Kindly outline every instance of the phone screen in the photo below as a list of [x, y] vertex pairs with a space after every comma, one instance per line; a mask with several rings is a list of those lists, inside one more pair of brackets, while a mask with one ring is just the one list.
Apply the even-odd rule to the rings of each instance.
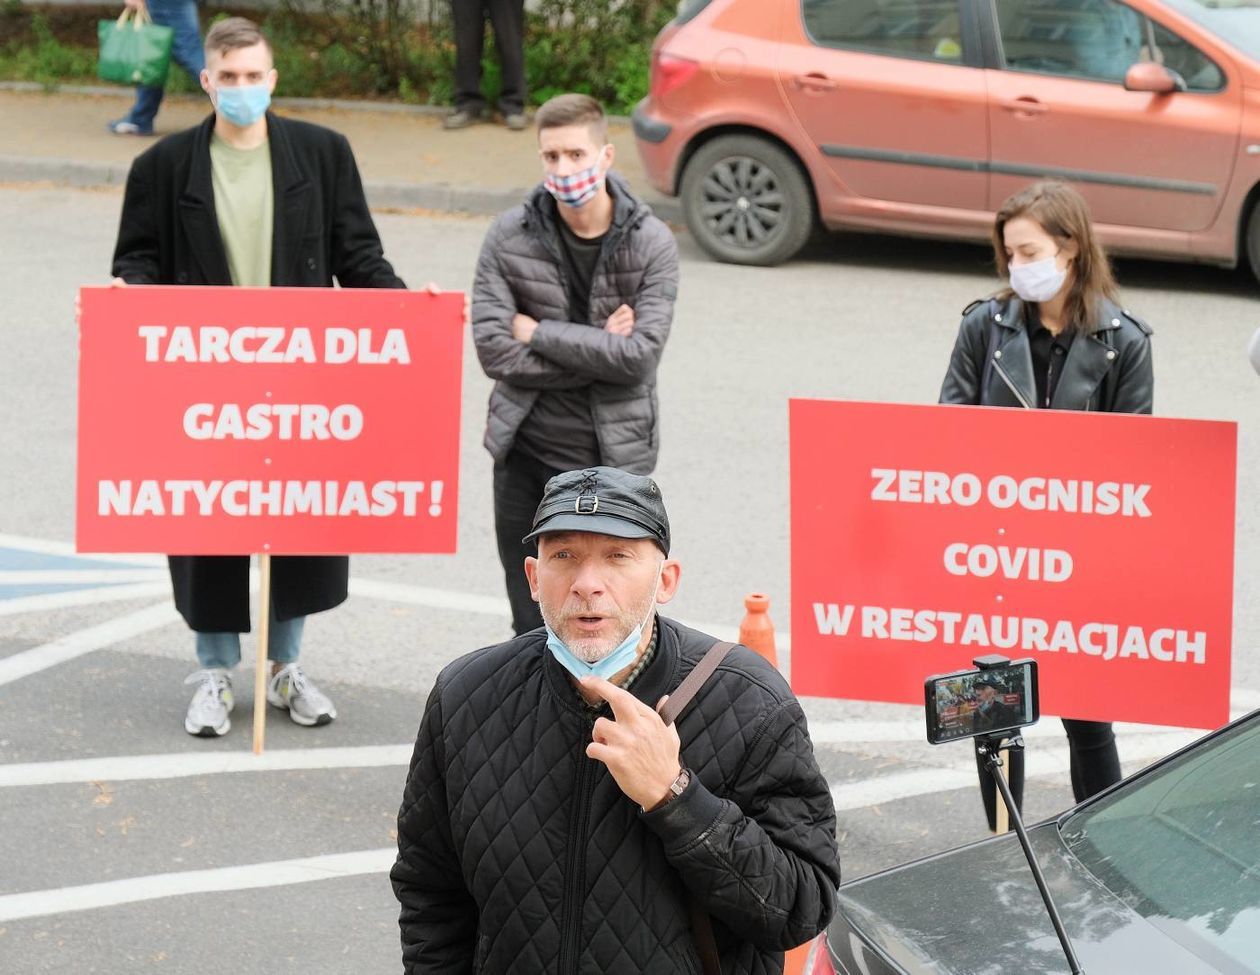
[[933, 676], [925, 681], [925, 703], [928, 742], [935, 744], [971, 737], [1010, 731], [1035, 723], [1039, 716], [1036, 662], [1032, 660], [1019, 660], [1000, 667]]

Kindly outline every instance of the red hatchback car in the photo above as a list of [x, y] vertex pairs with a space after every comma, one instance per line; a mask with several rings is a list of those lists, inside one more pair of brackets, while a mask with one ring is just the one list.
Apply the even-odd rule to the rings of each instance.
[[689, 228], [704, 248], [719, 260], [767, 266], [792, 258], [817, 227], [987, 240], [994, 211], [1008, 195], [1039, 177], [1063, 177], [1084, 192], [1106, 243], [1117, 252], [1232, 266], [1245, 261], [1260, 275], [1260, 0], [683, 0], [677, 17], [661, 32], [654, 46], [650, 92], [632, 116], [637, 143], [653, 186], [681, 199]]

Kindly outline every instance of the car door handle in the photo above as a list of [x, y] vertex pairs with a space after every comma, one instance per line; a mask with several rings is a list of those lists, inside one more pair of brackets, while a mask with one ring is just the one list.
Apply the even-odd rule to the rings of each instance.
[[1024, 96], [1009, 100], [1004, 100], [999, 103], [1002, 109], [1020, 115], [1031, 116], [1047, 114], [1050, 110], [1048, 106], [1031, 96]]
[[796, 89], [808, 92], [819, 93], [834, 91], [838, 86], [836, 82], [822, 73], [810, 73], [793, 76], [792, 83]]

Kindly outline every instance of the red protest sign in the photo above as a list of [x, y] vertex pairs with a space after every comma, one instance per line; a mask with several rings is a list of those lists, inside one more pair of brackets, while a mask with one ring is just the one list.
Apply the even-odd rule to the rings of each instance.
[[922, 704], [925, 677], [968, 667], [975, 656], [996, 653], [1038, 660], [1043, 712], [1081, 719], [1126, 720], [1189, 727], [1215, 727], [1228, 719], [1232, 616], [1236, 424], [1072, 412], [792, 400], [791, 405], [792, 685], [799, 694]]
[[130, 287], [81, 290], [77, 513], [76, 544], [82, 552], [160, 552], [172, 554], [455, 552], [464, 296], [389, 290], [273, 288]]

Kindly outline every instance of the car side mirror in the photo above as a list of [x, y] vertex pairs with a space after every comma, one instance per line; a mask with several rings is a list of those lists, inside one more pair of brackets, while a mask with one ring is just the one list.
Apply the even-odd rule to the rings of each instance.
[[1129, 91], [1167, 94], [1186, 91], [1187, 86], [1183, 78], [1175, 71], [1153, 61], [1144, 61], [1133, 64], [1127, 71], [1124, 80], [1124, 88]]

